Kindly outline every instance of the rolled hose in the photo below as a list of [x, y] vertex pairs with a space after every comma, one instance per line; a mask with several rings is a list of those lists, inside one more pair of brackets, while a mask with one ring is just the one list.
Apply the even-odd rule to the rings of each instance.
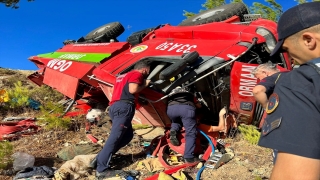
[[[198, 129], [198, 130], [209, 142], [213, 153], [215, 150], [214, 145], [210, 138], [202, 131]], [[197, 173], [196, 180], [200, 180], [201, 175], [202, 171], [206, 168], [205, 167], [204, 165], [203, 167], [201, 167]]]

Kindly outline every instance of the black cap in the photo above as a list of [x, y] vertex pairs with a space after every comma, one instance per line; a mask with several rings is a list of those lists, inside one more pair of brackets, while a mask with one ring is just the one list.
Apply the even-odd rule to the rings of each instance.
[[279, 20], [277, 29], [278, 33], [278, 43], [277, 43], [275, 48], [270, 55], [271, 56], [278, 54], [281, 49], [282, 44], [283, 45], [285, 38], [286, 38], [296, 33], [313, 26], [320, 24], [320, 2], [308, 2], [310, 3], [306, 3], [298, 5], [289, 9], [282, 14]]

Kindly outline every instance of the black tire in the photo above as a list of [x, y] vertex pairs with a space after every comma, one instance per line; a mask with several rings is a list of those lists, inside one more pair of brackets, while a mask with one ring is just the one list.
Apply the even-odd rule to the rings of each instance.
[[217, 7], [204, 11], [189, 18], [180, 23], [178, 26], [189, 26], [196, 25], [205, 24], [213, 22], [218, 22], [223, 21], [235, 15], [237, 15], [240, 17], [241, 21], [244, 21], [243, 16], [244, 14], [248, 14], [248, 10], [245, 4], [241, 3], [230, 3], [232, 4], [228, 4]]
[[162, 80], [167, 80], [177, 75], [184, 69], [187, 67], [187, 62], [186, 62], [182, 60], [178, 60], [178, 62], [176, 62], [165, 69], [159, 74], [159, 79]]
[[194, 52], [190, 52], [186, 54], [185, 54], [182, 56], [183, 60], [187, 62], [187, 64], [191, 64], [195, 62], [199, 57], [199, 53], [196, 51], [192, 51]]
[[115, 39], [124, 32], [124, 27], [118, 22], [112, 22], [99, 27], [95, 29], [89, 33], [84, 37], [85, 41], [92, 42], [106, 42], [110, 40], [111, 39]]
[[176, 60], [179, 62], [176, 62], [173, 64], [169, 66], [165, 69], [159, 74], [159, 79], [162, 80], [167, 80], [177, 75], [183, 70], [190, 64], [191, 64], [197, 60], [199, 56], [199, 53], [196, 51], [189, 53], [184, 56], [183, 59], [179, 60]]
[[149, 28], [147, 29], [146, 29], [132, 33], [127, 39], [127, 43], [128, 42], [133, 46], [134, 46], [142, 42], [142, 40], [147, 34], [155, 29], [156, 28]]

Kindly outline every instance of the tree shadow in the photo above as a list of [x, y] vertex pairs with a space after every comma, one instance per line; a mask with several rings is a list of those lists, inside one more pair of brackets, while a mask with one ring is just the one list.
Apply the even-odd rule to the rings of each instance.
[[138, 153], [136, 154], [126, 154], [128, 155], [121, 154], [117, 154], [113, 156], [110, 162], [110, 167], [114, 169], [122, 169], [131, 165], [137, 161], [146, 158], [146, 154], [142, 153]]
[[42, 157], [36, 157], [35, 160], [34, 166], [41, 166], [56, 167], [61, 164], [65, 162], [66, 161], [64, 161], [61, 159], [53, 157], [44, 158]]

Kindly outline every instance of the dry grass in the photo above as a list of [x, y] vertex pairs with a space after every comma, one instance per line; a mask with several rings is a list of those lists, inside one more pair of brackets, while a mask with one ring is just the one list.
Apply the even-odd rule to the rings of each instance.
[[[272, 163], [271, 151], [267, 149], [248, 143], [243, 136], [238, 136], [234, 139], [227, 139], [226, 141], [230, 148], [234, 151], [236, 157], [216, 170], [209, 169], [207, 168], [202, 174], [201, 179], [205, 180], [214, 179], [240, 179], [268, 179], [270, 173], [273, 166]], [[76, 144], [82, 141], [89, 141], [85, 134], [84, 123], [84, 117], [77, 117], [72, 122], [73, 125], [67, 130], [62, 131], [46, 130], [43, 129], [36, 134], [22, 138], [16, 141], [12, 142], [14, 148], [13, 152], [21, 151], [35, 156], [36, 158], [35, 166], [39, 166], [46, 165], [46, 166], [59, 168], [64, 162], [56, 157], [57, 152], [64, 148], [66, 143], [71, 145]], [[114, 161], [113, 165], [125, 170], [132, 170], [136, 168], [138, 164], [138, 162], [146, 158], [146, 154], [142, 153], [144, 149], [142, 145], [142, 139], [136, 134], [128, 146], [121, 148], [119, 154], [113, 161]], [[34, 91], [40, 94], [34, 98], [43, 103], [54, 99], [59, 100], [60, 96], [56, 96], [54, 91], [49, 93], [47, 87], [38, 89], [40, 87], [35, 86], [25, 78], [28, 73], [24, 74], [19, 73], [14, 73], [10, 70], [4, 70], [0, 67], [0, 84], [9, 77], [11, 76], [10, 82], [13, 82], [17, 80], [22, 80], [23, 84], [30, 85], [30, 90], [36, 90]], [[0, 119], [5, 117], [14, 116], [22, 116], [29, 117], [42, 116], [38, 112], [26, 107], [19, 110], [7, 110], [0, 107]], [[96, 127], [92, 127], [92, 134], [99, 140], [106, 140], [110, 132], [111, 125], [108, 121], [100, 128]], [[196, 175], [198, 169], [186, 169], [191, 179], [195, 179]], [[142, 173], [139, 179], [144, 179], [152, 174], [147, 171], [141, 171]], [[5, 179], [12, 179], [12, 177], [0, 175], [0, 180]], [[11, 86], [9, 82], [5, 88], [10, 88]]]

